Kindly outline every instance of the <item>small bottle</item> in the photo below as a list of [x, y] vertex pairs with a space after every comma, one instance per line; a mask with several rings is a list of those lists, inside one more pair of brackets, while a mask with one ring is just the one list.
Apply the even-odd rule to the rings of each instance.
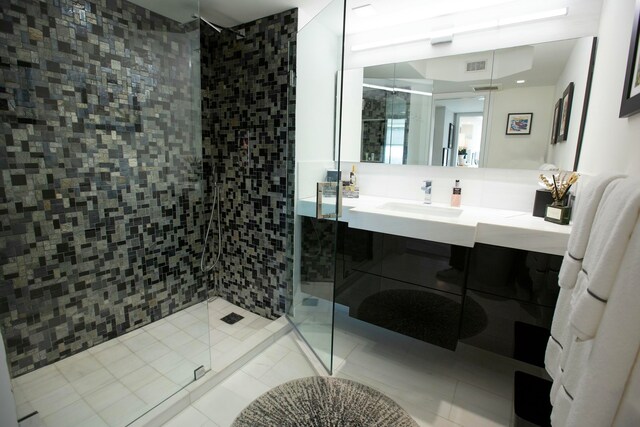
[[424, 182], [424, 186], [420, 188], [424, 191], [424, 204], [431, 204], [432, 183], [432, 181], [430, 180], [425, 180]]
[[461, 193], [460, 180], [456, 180], [453, 189], [451, 200], [451, 206], [454, 207], [460, 207], [461, 203]]
[[357, 188], [357, 184], [356, 169], [355, 165], [352, 165], [352, 169], [350, 173], [350, 182], [353, 189]]

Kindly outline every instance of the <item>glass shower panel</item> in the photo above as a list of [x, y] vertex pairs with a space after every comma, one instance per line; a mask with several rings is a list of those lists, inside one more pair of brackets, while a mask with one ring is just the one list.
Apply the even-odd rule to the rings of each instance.
[[[137, 280], [150, 307], [149, 314], [154, 322], [143, 328], [145, 336], [155, 339], [142, 355], [147, 357], [149, 366], [160, 375], [146, 388], [153, 391], [145, 401], [148, 409], [193, 381], [196, 368], [207, 372], [211, 366], [206, 279], [199, 265], [206, 215], [203, 202], [204, 193], [201, 126], [200, 29], [198, 0], [183, 1], [178, 8], [172, 0], [148, 2], [139, 0], [140, 4], [149, 10], [150, 21], [142, 19], [134, 36], [136, 45], [144, 46], [144, 54], [134, 59], [131, 93], [138, 127], [132, 141], [138, 170], [134, 173], [132, 185], [136, 195], [136, 210], [140, 215], [139, 234], [133, 237], [139, 239]], [[160, 24], [152, 19], [157, 16]]]
[[80, 411], [88, 418], [77, 423], [125, 426], [194, 380], [194, 368], [211, 369], [206, 287], [198, 262], [203, 234], [203, 200], [200, 85], [198, 0], [127, 1], [63, 0], [48, 2], [33, 0], [5, 0], [1, 14], [5, 17], [0, 52], [5, 67], [0, 75], [0, 86], [6, 88], [0, 103], [0, 164], [2, 171], [0, 194], [4, 233], [0, 236], [0, 266], [6, 278], [0, 290], [0, 325], [7, 344], [7, 354], [16, 395], [49, 426], [64, 425]]
[[287, 314], [308, 345], [328, 371], [332, 371], [334, 290], [336, 254], [336, 241], [340, 202], [339, 179], [339, 162], [334, 162], [334, 148], [339, 153], [340, 120], [341, 112], [345, 0], [336, 0], [331, 3], [299, 32], [297, 41], [296, 118], [295, 132], [296, 186], [294, 265], [291, 298]]

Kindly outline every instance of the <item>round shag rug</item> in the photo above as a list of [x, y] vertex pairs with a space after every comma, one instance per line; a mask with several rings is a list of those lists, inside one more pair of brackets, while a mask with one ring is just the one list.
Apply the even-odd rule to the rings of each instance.
[[394, 401], [378, 391], [357, 382], [339, 378], [313, 376], [290, 381], [274, 388], [259, 397], [243, 410], [231, 427], [359, 427], [417, 427], [417, 423], [400, 407]]

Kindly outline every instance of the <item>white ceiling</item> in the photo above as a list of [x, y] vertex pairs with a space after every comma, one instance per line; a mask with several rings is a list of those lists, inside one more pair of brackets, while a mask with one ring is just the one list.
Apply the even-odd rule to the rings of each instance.
[[[502, 10], [514, 9], [521, 10], [525, 13], [526, 9], [535, 6], [522, 6], [533, 4], [537, 7], [550, 8], [567, 6], [581, 8], [586, 8], [592, 5], [601, 5], [602, 0], [539, 0], [532, 2], [521, 0], [347, 0], [347, 33], [351, 34], [378, 30], [431, 19], [451, 21], [457, 20], [456, 16], [471, 15], [485, 13], [497, 13]], [[200, 15], [220, 25], [230, 27], [293, 8], [299, 8], [300, 28], [332, 1], [330, 0], [200, 0]], [[129, 0], [156, 12], [182, 22], [192, 19], [198, 0]], [[359, 16], [352, 9], [368, 4], [372, 6], [370, 16]]]
[[[200, 16], [224, 27], [230, 27], [294, 8], [299, 8], [299, 19], [303, 25], [324, 8], [331, 0], [199, 0]], [[180, 22], [186, 22], [193, 19], [193, 15], [198, 13], [198, 0], [128, 0], [133, 3]]]

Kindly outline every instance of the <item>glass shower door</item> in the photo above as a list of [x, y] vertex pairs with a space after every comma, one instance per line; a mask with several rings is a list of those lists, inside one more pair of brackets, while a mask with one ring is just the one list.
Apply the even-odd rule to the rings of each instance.
[[294, 262], [292, 290], [286, 314], [312, 350], [328, 371], [332, 371], [334, 294], [337, 232], [341, 208], [341, 192], [339, 155], [340, 117], [342, 90], [345, 0], [334, 0], [298, 33], [297, 45], [295, 151], [296, 179], [294, 224]]

